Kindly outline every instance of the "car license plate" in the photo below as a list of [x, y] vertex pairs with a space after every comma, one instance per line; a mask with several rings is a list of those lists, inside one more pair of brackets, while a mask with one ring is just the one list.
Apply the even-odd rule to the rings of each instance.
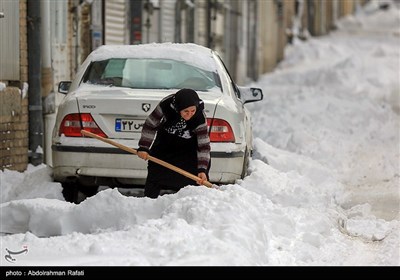
[[115, 124], [115, 131], [120, 132], [140, 132], [144, 123], [144, 121], [142, 120], [122, 119], [116, 119]]

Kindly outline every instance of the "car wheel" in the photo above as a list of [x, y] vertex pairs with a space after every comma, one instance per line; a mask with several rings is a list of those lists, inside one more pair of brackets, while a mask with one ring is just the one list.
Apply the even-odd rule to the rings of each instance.
[[62, 183], [62, 189], [63, 187], [62, 193], [64, 197], [64, 199], [68, 202], [77, 203], [78, 201], [78, 194], [79, 188], [77, 184], [73, 182], [66, 182]]
[[87, 197], [90, 197], [96, 195], [98, 191], [98, 186], [80, 186], [79, 190]]
[[98, 186], [83, 186], [77, 182], [64, 182], [66, 183], [62, 183], [63, 191], [62, 191], [64, 198], [67, 202], [71, 202], [77, 204], [78, 204], [84, 200], [88, 197], [95, 195], [98, 191]]
[[244, 156], [244, 159], [242, 171], [241, 178], [242, 179], [246, 176], [248, 175], [248, 171], [250, 159], [250, 153], [247, 147], [246, 148]]

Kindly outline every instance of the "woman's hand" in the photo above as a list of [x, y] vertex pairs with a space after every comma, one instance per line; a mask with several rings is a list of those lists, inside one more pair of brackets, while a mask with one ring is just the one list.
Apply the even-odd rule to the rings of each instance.
[[137, 156], [141, 158], [141, 159], [148, 160], [148, 158], [149, 154], [145, 151], [138, 151], [137, 154]]
[[200, 172], [199, 174], [198, 172], [198, 177], [201, 179], [196, 181], [199, 185], [203, 185], [204, 181], [207, 181], [207, 177], [205, 173], [204, 172]]

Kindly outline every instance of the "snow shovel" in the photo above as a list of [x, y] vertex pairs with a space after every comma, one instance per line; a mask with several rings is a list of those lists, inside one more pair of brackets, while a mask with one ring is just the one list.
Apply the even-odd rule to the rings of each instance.
[[[201, 180], [201, 178], [173, 165], [157, 158], [153, 157], [149, 155], [147, 159], [163, 166], [176, 172], [197, 182], [199, 180]], [[91, 137], [107, 143], [117, 147], [123, 150], [133, 154], [137, 155], [137, 150], [134, 149], [121, 144], [107, 138], [102, 137], [96, 134], [89, 132], [85, 130], [81, 130], [81, 134], [85, 136]], [[204, 180], [203, 185], [207, 187], [212, 188], [217, 187], [208, 181]]]

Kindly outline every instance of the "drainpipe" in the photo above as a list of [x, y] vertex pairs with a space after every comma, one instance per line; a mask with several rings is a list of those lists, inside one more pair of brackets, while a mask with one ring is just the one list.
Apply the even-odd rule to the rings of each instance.
[[182, 21], [181, 15], [182, 9], [182, 4], [181, 0], [177, 0], [175, 4], [175, 28], [174, 41], [178, 43], [182, 43], [182, 33], [181, 35]]
[[41, 18], [41, 61], [42, 65], [41, 70], [41, 82], [42, 90], [43, 106], [44, 114], [54, 113], [55, 108], [55, 94], [53, 90], [53, 74], [51, 62], [51, 53], [50, 14], [50, 4], [49, 0], [42, 0], [40, 8]]
[[40, 9], [41, 1], [31, 0], [27, 0], [27, 16], [28, 50], [28, 80], [29, 88], [28, 92], [29, 116], [29, 162], [35, 166], [43, 163], [43, 123], [42, 108], [41, 85], [41, 59], [40, 46], [41, 30]]
[[211, 31], [212, 33], [211, 27], [211, 23], [214, 19], [212, 15], [213, 2], [212, 1], [214, 0], [208, 0], [207, 3], [207, 12], [206, 10], [207, 16], [206, 26], [207, 34], [207, 40], [206, 45], [208, 48], [212, 48], [212, 36]]
[[51, 154], [51, 140], [52, 130], [54, 126], [55, 99], [53, 71], [52, 64], [52, 52], [51, 48], [52, 40], [51, 35], [50, 12], [50, 0], [41, 0], [40, 12], [41, 14], [41, 63], [41, 73], [42, 109], [42, 113], [44, 117], [44, 153], [43, 162], [50, 166], [52, 165]]

